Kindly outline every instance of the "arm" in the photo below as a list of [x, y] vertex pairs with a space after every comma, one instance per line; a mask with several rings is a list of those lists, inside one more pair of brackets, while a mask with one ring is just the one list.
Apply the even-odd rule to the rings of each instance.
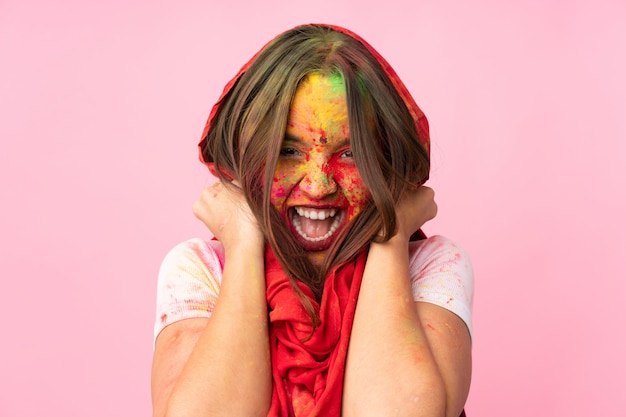
[[194, 206], [194, 212], [225, 246], [225, 263], [219, 296], [210, 319], [192, 319], [180, 321], [165, 328], [157, 338], [153, 363], [152, 386], [154, 417], [203, 416], [266, 416], [271, 398], [271, 373], [268, 338], [264, 267], [264, 240], [243, 198], [240, 194], [218, 183], [204, 190], [201, 198]]
[[471, 360], [469, 334], [465, 325], [457, 316], [435, 305], [414, 302], [410, 284], [408, 250], [409, 235], [437, 213], [431, 189], [421, 187], [404, 199], [397, 210], [399, 229], [397, 235], [387, 242], [371, 244], [356, 311], [347, 361], [343, 406], [344, 416], [437, 416], [458, 417], [466, 400], [471, 372]]

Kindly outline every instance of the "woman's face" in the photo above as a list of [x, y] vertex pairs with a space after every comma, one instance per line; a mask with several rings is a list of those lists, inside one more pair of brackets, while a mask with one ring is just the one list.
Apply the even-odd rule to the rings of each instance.
[[285, 135], [274, 175], [271, 193], [271, 203], [281, 214], [294, 236], [304, 249], [311, 252], [311, 258], [314, 263], [319, 264], [336, 236], [363, 210], [370, 198], [370, 194], [358, 172], [351, 149], [345, 88], [341, 76], [329, 76], [313, 73], [302, 81], [295, 94], [289, 114]]

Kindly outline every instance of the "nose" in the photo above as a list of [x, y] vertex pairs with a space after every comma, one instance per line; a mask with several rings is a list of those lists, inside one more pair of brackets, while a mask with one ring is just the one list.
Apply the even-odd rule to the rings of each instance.
[[332, 173], [328, 170], [326, 166], [318, 167], [320, 166], [310, 166], [301, 182], [301, 188], [304, 193], [311, 198], [318, 199], [323, 199], [323, 198], [333, 194], [337, 191], [337, 184], [333, 178]]

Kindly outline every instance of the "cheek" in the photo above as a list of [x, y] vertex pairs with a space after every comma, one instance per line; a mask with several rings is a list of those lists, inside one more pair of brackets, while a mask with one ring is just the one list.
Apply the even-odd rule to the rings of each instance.
[[348, 201], [349, 206], [348, 215], [350, 219], [356, 216], [365, 208], [371, 197], [369, 190], [366, 187], [356, 168], [353, 168], [349, 170], [345, 170], [339, 180], [344, 196]]
[[272, 204], [275, 208], [280, 209], [284, 202], [288, 194], [288, 188], [287, 188], [284, 180], [279, 177], [275, 176], [273, 180], [272, 187], [270, 193], [270, 200]]
[[294, 186], [298, 181], [296, 173], [293, 169], [288, 169], [280, 164], [276, 168], [270, 193], [270, 198], [272, 205], [280, 211]]

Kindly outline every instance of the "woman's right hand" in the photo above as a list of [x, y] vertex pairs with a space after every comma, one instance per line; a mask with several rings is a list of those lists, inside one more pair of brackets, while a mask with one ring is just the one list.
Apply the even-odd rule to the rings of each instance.
[[423, 226], [427, 222], [433, 219], [437, 213], [437, 205], [435, 201], [435, 194], [433, 189], [426, 186], [419, 186], [408, 191], [396, 206], [396, 213], [398, 225], [398, 235], [401, 235], [403, 239], [407, 240], [412, 234]]
[[193, 212], [196, 217], [203, 222], [218, 240], [222, 242], [225, 248], [244, 242], [254, 244], [263, 244], [264, 238], [258, 223], [249, 206], [241, 189], [237, 183], [233, 183], [233, 186], [228, 186], [219, 181], [214, 184], [202, 190], [200, 197], [193, 205]]

